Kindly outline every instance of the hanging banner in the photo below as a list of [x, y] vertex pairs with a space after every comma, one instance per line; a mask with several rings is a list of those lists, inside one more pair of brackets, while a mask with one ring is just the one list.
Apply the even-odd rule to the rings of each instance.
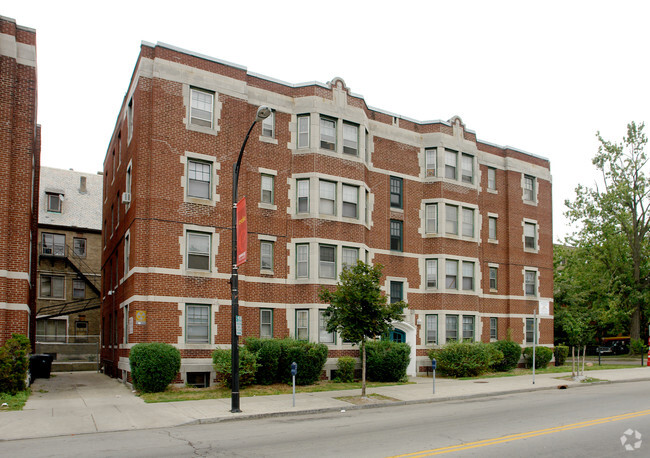
[[246, 201], [243, 197], [237, 204], [236, 214], [237, 218], [237, 261], [236, 265], [238, 266], [247, 261], [247, 229], [246, 206]]

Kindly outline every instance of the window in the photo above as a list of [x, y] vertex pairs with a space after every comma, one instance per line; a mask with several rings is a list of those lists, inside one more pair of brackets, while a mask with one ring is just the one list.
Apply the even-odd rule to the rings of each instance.
[[425, 176], [428, 177], [436, 177], [437, 159], [437, 148], [431, 148], [425, 150], [425, 167], [426, 171]]
[[45, 275], [41, 275], [41, 292], [40, 297], [49, 298], [64, 298], [64, 283], [65, 277], [61, 276]]
[[497, 240], [497, 218], [495, 217], [490, 217], [492, 216], [488, 217], [488, 239], [491, 240]]
[[297, 117], [298, 125], [298, 141], [297, 148], [309, 148], [310, 144], [310, 115], [301, 115]]
[[273, 338], [273, 309], [260, 309], [260, 338], [269, 338], [267, 339]]
[[425, 321], [426, 326], [425, 330], [426, 336], [426, 344], [438, 344], [437, 334], [438, 332], [438, 316], [434, 314], [429, 314], [431, 315], [426, 315], [426, 323]]
[[274, 138], [275, 113], [273, 110], [270, 115], [262, 121], [262, 126], [261, 128], [262, 132], [262, 136], [272, 138]]
[[319, 191], [320, 196], [319, 211], [321, 214], [334, 215], [336, 214], [336, 183], [327, 181], [319, 180]]
[[359, 136], [359, 129], [357, 125], [349, 123], [343, 122], [343, 153], [358, 156]]
[[438, 219], [437, 217], [438, 205], [434, 203], [435, 204], [427, 204], [425, 210], [425, 229], [426, 233], [438, 233]]
[[296, 278], [307, 278], [309, 275], [309, 244], [301, 244], [296, 246]]
[[358, 218], [358, 202], [359, 188], [355, 186], [345, 185], [345, 183], [342, 187], [343, 201], [343, 205], [342, 212], [344, 217]]
[[188, 160], [188, 196], [206, 199], [210, 199], [211, 168], [211, 164], [205, 162], [201, 162], [193, 160]]
[[489, 267], [489, 286], [490, 290], [497, 290], [498, 283], [497, 282], [498, 272], [498, 268], [496, 267]]
[[121, 164], [122, 148], [121, 132], [122, 131], [118, 132], [117, 142], [118, 154], [118, 164]]
[[186, 385], [190, 387], [199, 388], [206, 388], [210, 386], [210, 372], [186, 372]]
[[487, 170], [487, 188], [490, 190], [496, 190], [496, 169], [492, 167], [488, 167]]
[[309, 340], [309, 310], [296, 310], [296, 332], [296, 340]]
[[325, 310], [319, 310], [319, 342], [324, 343], [335, 343], [335, 332], [327, 332], [327, 326], [328, 320], [325, 314]]
[[535, 343], [535, 319], [533, 318], [526, 318], [526, 342], [527, 344], [531, 344]]
[[131, 234], [127, 233], [124, 238], [124, 276], [126, 276], [127, 275], [130, 268], [130, 235]]
[[393, 208], [403, 208], [403, 201], [402, 197], [403, 183], [401, 178], [395, 177], [390, 177], [390, 206]]
[[535, 178], [528, 175], [524, 175], [524, 189], [523, 200], [531, 202], [535, 202]]
[[360, 249], [356, 248], [342, 247], [342, 265], [343, 267], [347, 266], [352, 267], [356, 265], [359, 258], [359, 250]]
[[65, 234], [42, 233], [42, 254], [46, 255], [61, 256], [65, 256]]
[[475, 321], [474, 316], [463, 316], [463, 340], [468, 340], [473, 341], [475, 340], [474, 335], [474, 325]]
[[115, 212], [114, 205], [111, 205], [111, 238], [115, 232]]
[[186, 307], [186, 342], [191, 343], [210, 343], [209, 335], [210, 335], [210, 305], [192, 305], [188, 304]]
[[260, 254], [261, 262], [261, 269], [266, 270], [273, 270], [273, 242], [267, 241], [261, 241], [260, 246], [261, 256]]
[[133, 99], [130, 99], [127, 108], [127, 144], [130, 144], [133, 134]]
[[462, 265], [463, 274], [462, 283], [462, 289], [466, 291], [474, 291], [474, 262], [463, 262]]
[[319, 276], [322, 278], [336, 278], [336, 247], [328, 245], [319, 245]]
[[390, 281], [390, 303], [398, 302], [403, 300], [403, 283], [398, 281]]
[[430, 259], [426, 261], [426, 288], [437, 288], [438, 272], [438, 263], [437, 259]]
[[465, 237], [474, 237], [474, 209], [464, 208], [462, 210], [463, 219], [462, 224], [462, 235]]
[[473, 183], [474, 173], [473, 160], [473, 156], [465, 154], [462, 154], [461, 161], [462, 168], [461, 169], [461, 181], [465, 183]]
[[320, 147], [332, 151], [336, 151], [336, 121], [332, 119], [321, 117], [320, 120]]
[[297, 180], [297, 198], [298, 202], [297, 211], [299, 213], [308, 213], [310, 209], [309, 208], [309, 180], [307, 179]]
[[537, 291], [537, 272], [535, 271], [525, 270], [525, 292], [526, 296], [536, 296], [537, 294], [536, 289]]
[[396, 251], [402, 251], [403, 247], [402, 230], [402, 221], [394, 220], [390, 220], [390, 249]]
[[498, 318], [494, 317], [490, 317], [490, 341], [494, 341], [498, 340]]
[[73, 279], [73, 299], [81, 299], [85, 298], [85, 283], [83, 280], [79, 279]]
[[212, 128], [213, 116], [213, 110], [214, 94], [212, 93], [196, 89], [191, 89], [190, 122], [191, 124], [204, 127]]
[[536, 250], [536, 224], [524, 222], [524, 245], [525, 249], [529, 249]]
[[131, 194], [131, 183], [132, 171], [132, 167], [130, 164], [127, 168], [126, 175], [125, 193]]
[[209, 271], [211, 266], [210, 257], [210, 250], [211, 238], [210, 234], [191, 232], [187, 232], [187, 265], [189, 269], [192, 269]]
[[265, 174], [261, 174], [261, 202], [270, 204], [274, 204], [274, 176]]
[[86, 239], [84, 238], [73, 238], [73, 251], [76, 256], [82, 257], [86, 257]]
[[57, 213], [61, 213], [61, 203], [63, 198], [62, 194], [54, 193], [46, 193], [47, 201], [47, 211]]
[[458, 206], [446, 204], [445, 207], [446, 214], [445, 227], [446, 225], [445, 231], [447, 234], [456, 235], [458, 234]]
[[40, 319], [36, 321], [36, 332], [38, 341], [51, 342], [66, 342], [67, 321], [63, 319]]
[[445, 178], [455, 180], [457, 179], [457, 166], [458, 154], [456, 151], [445, 149]]
[[453, 341], [458, 341], [458, 315], [446, 315], [445, 319], [446, 323], [446, 330], [445, 328], [446, 336], [446, 342]]
[[457, 281], [458, 273], [458, 261], [454, 260], [446, 260], [446, 280], [445, 285], [446, 289], [458, 289]]

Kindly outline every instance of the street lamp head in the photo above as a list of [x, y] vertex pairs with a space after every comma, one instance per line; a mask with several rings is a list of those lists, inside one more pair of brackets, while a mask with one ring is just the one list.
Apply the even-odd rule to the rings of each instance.
[[258, 108], [255, 121], [257, 122], [264, 119], [268, 118], [271, 114], [271, 109], [267, 106], [263, 105]]

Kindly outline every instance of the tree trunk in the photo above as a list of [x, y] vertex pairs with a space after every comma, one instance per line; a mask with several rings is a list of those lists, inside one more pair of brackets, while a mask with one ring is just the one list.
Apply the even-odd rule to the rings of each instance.
[[361, 343], [362, 353], [362, 391], [361, 395], [364, 399], [366, 396], [366, 353], [365, 338], [364, 338]]
[[640, 339], [640, 335], [641, 323], [640, 324], [641, 316], [641, 309], [639, 304], [635, 304], [631, 317], [630, 328], [630, 337], [631, 341], [638, 339]]
[[582, 370], [582, 374], [584, 377], [585, 373], [585, 366], [586, 354], [586, 350], [587, 346], [585, 345], [584, 344], [583, 351], [583, 355]]

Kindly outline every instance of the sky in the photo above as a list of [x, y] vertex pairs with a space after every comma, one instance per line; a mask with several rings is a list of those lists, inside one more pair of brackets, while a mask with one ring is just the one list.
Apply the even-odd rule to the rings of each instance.
[[553, 182], [554, 241], [559, 241], [574, 229], [564, 217], [564, 200], [574, 198], [577, 184], [594, 186], [599, 176], [591, 161], [598, 149], [597, 132], [610, 141], [621, 141], [629, 122], [650, 122], [650, 1], [471, 1], [357, 0], [321, 2], [284, 0], [210, 1], [94, 1], [8, 0], [0, 9], [0, 14], [37, 31], [38, 86], [38, 121], [42, 127], [42, 165], [88, 172], [100, 172], [119, 110], [133, 71], [142, 41], [164, 43], [248, 67], [248, 71], [295, 84], [310, 81], [327, 82], [339, 75], [354, 94], [362, 95], [369, 106], [417, 120], [448, 120], [457, 114], [481, 141], [521, 150], [550, 159]]

